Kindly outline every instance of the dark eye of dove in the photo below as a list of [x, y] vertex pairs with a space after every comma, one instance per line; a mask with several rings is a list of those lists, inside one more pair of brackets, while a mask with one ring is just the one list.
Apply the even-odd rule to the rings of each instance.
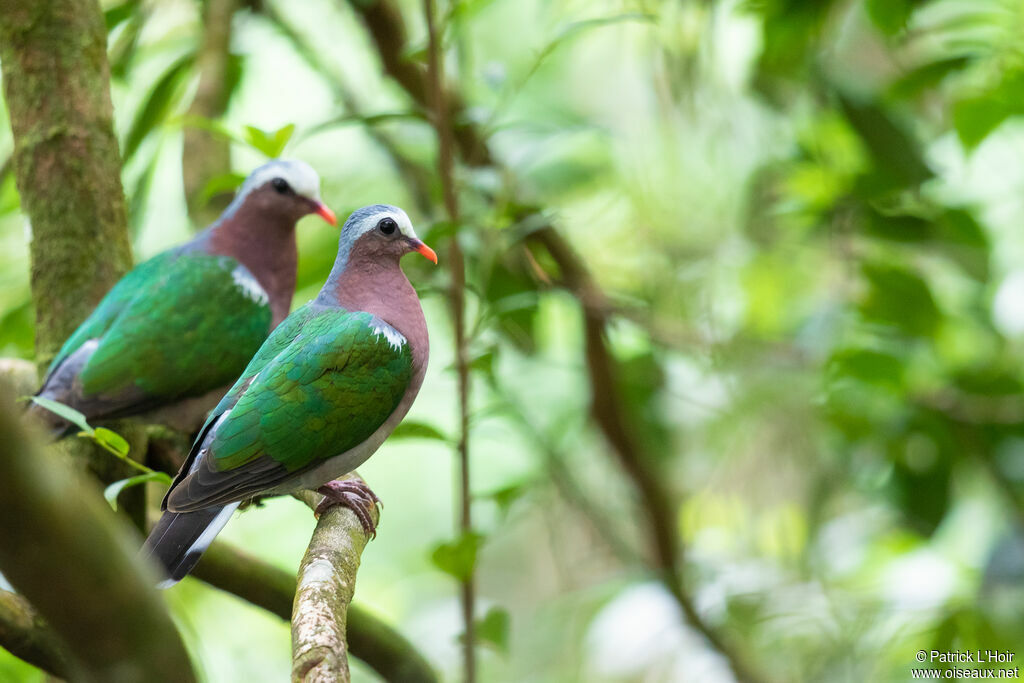
[[385, 217], [379, 221], [378, 226], [379, 231], [386, 235], [391, 235], [399, 228], [395, 220], [389, 217]]
[[274, 189], [279, 193], [284, 195], [293, 194], [294, 192], [287, 181], [280, 177], [275, 177], [271, 182]]

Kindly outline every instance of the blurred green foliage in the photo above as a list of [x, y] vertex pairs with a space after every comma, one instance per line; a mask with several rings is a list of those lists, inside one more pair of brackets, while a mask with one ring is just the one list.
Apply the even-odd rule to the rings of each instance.
[[[616, 0], [608, 2], [483, 0], [442, 3], [449, 76], [504, 168], [460, 168], [462, 224], [443, 222], [431, 131], [424, 115], [385, 74], [359, 20], [344, 2], [252, 2], [235, 15], [229, 111], [220, 122], [188, 121], [185, 115], [197, 79], [198, 5], [186, 0], [138, 0], [106, 4], [115, 104], [139, 259], [183, 240], [189, 234], [180, 176], [182, 126], [214, 126], [232, 139], [234, 166], [207, 189], [210, 196], [232, 185], [265, 156], [283, 153], [308, 160], [324, 177], [324, 199], [339, 213], [376, 200], [403, 205], [442, 260], [438, 270], [410, 259], [406, 269], [423, 296], [433, 344], [429, 376], [408, 423], [361, 472], [386, 503], [379, 538], [366, 550], [356, 597], [400, 626], [450, 679], [458, 677], [458, 612], [452, 579], [477, 568], [484, 680], [729, 680], [645, 569], [645, 518], [603, 439], [586, 417], [590, 401], [579, 303], [548, 284], [558, 273], [547, 254], [523, 242], [548, 217], [584, 257], [613, 314], [608, 336], [619, 370], [625, 418], [672, 495], [690, 590], [701, 613], [769, 680], [906, 680], [918, 649], [1010, 649], [1024, 644], [1024, 232], [1024, 4], [1018, 0]], [[188, 581], [172, 601], [208, 680], [278, 680], [287, 673], [287, 629]], [[479, 533], [452, 538], [451, 444], [457, 429], [444, 248], [454, 234], [467, 255], [473, 377], [472, 454]], [[32, 355], [26, 239], [9, 171], [0, 180], [0, 347], [6, 355]], [[232, 522], [225, 535], [291, 570], [296, 565], [312, 520], [298, 503], [275, 501]], [[300, 227], [299, 303], [315, 293], [333, 261], [337, 234], [311, 222]], [[407, 59], [422, 63], [426, 40], [417, 2], [400, 2], [411, 35]], [[23, 677], [24, 668], [0, 656], [0, 676]], [[12, 147], [7, 126], [0, 127], [0, 160]], [[427, 183], [425, 198], [408, 181], [418, 174]]]

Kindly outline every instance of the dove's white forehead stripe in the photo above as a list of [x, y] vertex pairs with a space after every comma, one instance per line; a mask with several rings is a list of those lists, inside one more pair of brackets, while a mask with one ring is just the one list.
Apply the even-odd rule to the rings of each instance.
[[238, 196], [243, 196], [254, 190], [279, 177], [285, 180], [297, 194], [316, 200], [320, 199], [319, 189], [320, 181], [316, 172], [307, 163], [297, 160], [274, 160], [258, 168], [251, 173], [238, 192]]
[[343, 225], [339, 239], [339, 248], [335, 268], [332, 272], [341, 272], [347, 263], [348, 256], [355, 242], [363, 235], [377, 228], [378, 223], [385, 217], [393, 218], [397, 224], [400, 234], [410, 239], [418, 239], [408, 215], [401, 209], [394, 206], [382, 204], [375, 204], [358, 209], [352, 213]]
[[403, 210], [395, 208], [393, 209], [383, 210], [369, 214], [362, 218], [355, 227], [354, 234], [361, 235], [376, 228], [381, 219], [387, 217], [391, 217], [396, 221], [399, 230], [404, 236], [415, 239], [417, 238], [413, 227], [410, 220]]

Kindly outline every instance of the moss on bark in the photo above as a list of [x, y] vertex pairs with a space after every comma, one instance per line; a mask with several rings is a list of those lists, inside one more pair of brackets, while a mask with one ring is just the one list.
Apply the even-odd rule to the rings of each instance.
[[0, 642], [6, 650], [25, 661], [45, 671], [58, 676], [67, 676], [69, 672], [66, 656], [59, 641], [42, 618], [23, 597], [5, 590], [0, 590]]
[[117, 141], [113, 133], [105, 27], [97, 0], [0, 0], [0, 65], [15, 144], [14, 167], [23, 210], [31, 222], [31, 283], [35, 307], [37, 361], [44, 366], [63, 342], [116, 281], [132, 266], [120, 172], [121, 164]]

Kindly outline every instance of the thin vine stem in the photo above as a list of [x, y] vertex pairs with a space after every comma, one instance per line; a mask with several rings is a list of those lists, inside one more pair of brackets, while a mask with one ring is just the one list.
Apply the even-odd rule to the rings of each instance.
[[[428, 89], [432, 123], [438, 139], [438, 171], [441, 181], [444, 204], [448, 218], [455, 227], [449, 246], [449, 267], [452, 274], [450, 293], [458, 384], [459, 436], [457, 445], [460, 500], [459, 529], [463, 537], [472, 533], [469, 433], [469, 397], [470, 385], [465, 308], [465, 292], [466, 288], [464, 258], [458, 239], [460, 212], [455, 182], [453, 129], [443, 83], [440, 36], [435, 21], [434, 0], [424, 0], [424, 12], [428, 34]], [[460, 588], [464, 627], [463, 660], [464, 680], [473, 683], [476, 679], [475, 640], [475, 577], [472, 568], [461, 582]]]

